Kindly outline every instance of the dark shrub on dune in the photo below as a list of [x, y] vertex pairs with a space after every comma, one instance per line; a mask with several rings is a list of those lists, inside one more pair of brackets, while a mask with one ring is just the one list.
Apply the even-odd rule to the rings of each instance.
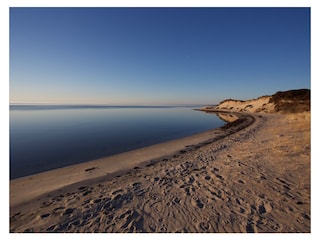
[[275, 103], [275, 112], [294, 113], [308, 111], [310, 111], [310, 92], [312, 92], [308, 89], [300, 89], [298, 90], [280, 91], [271, 96], [270, 103]]

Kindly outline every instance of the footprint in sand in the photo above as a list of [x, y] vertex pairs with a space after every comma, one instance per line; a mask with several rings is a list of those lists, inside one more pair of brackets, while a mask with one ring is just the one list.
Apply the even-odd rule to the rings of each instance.
[[246, 226], [246, 232], [249, 233], [253, 233], [257, 232], [256, 226], [252, 223], [250, 222], [248, 222]]
[[284, 189], [289, 191], [290, 189], [291, 191], [290, 184], [288, 182], [283, 179], [277, 177], [277, 178], [274, 179], [276, 180], [283, 184], [284, 185], [282, 185]]
[[69, 215], [73, 213], [75, 209], [73, 208], [68, 208], [68, 210], [67, 208], [63, 214], [64, 215]]
[[141, 186], [141, 182], [136, 182], [131, 185], [135, 188], [139, 188]]
[[85, 186], [82, 186], [77, 189], [81, 191], [85, 191], [89, 188]]
[[44, 213], [46, 214], [42, 214], [41, 217], [43, 219], [48, 217], [52, 214], [48, 213]]
[[185, 191], [187, 196], [190, 196], [191, 194], [191, 192], [195, 192], [195, 188], [193, 186], [187, 185], [183, 185], [181, 186], [180, 187], [180, 188], [184, 188]]
[[164, 208], [164, 207], [161, 201], [157, 201], [157, 202], [151, 204], [150, 207], [156, 211], [156, 212], [161, 213], [163, 212]]
[[195, 180], [193, 176], [189, 176], [191, 177], [187, 177], [187, 183], [188, 183], [192, 184]]
[[240, 179], [241, 180], [238, 180], [239, 183], [244, 184], [245, 184], [245, 181]]
[[174, 204], [180, 204], [181, 199], [177, 197], [176, 196], [172, 202]]
[[49, 227], [48, 226], [47, 231], [51, 232], [52, 231], [56, 228], [56, 225], [53, 225]]
[[99, 199], [95, 199], [91, 202], [96, 203], [100, 203], [101, 201], [101, 199], [97, 198]]
[[260, 214], [265, 214], [271, 212], [273, 208], [271, 204], [268, 202], [259, 200], [260, 203], [257, 204], [258, 207], [254, 207], [258, 212]]
[[72, 222], [71, 221], [71, 225], [77, 226], [80, 225], [80, 220], [78, 219], [76, 220]]
[[89, 194], [93, 192], [90, 190], [89, 190], [85, 192], [84, 191], [83, 196], [85, 196]]
[[206, 177], [205, 175], [205, 180], [209, 181], [211, 178], [211, 177], [207, 175]]
[[121, 189], [118, 190], [114, 191], [113, 190], [112, 195], [115, 195], [124, 191]]
[[204, 208], [204, 205], [199, 198], [192, 198], [192, 205], [197, 207], [201, 209]]
[[56, 207], [58, 208], [54, 208], [53, 212], [56, 213], [60, 213], [66, 208], [64, 207]]
[[213, 172], [214, 174], [219, 180], [224, 181], [224, 179], [221, 175], [216, 172]]
[[200, 222], [199, 225], [200, 229], [205, 232], [209, 230], [210, 226], [208, 222], [207, 221], [205, 222]]
[[155, 224], [151, 224], [150, 223], [149, 228], [151, 232], [156, 232], [156, 228]]

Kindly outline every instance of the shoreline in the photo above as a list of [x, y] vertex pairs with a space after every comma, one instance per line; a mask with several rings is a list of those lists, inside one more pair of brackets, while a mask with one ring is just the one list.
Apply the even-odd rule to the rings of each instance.
[[[218, 128], [213, 129], [182, 138], [165, 142], [110, 156], [97, 159], [82, 163], [47, 171], [10, 180], [10, 207], [17, 207], [28, 203], [33, 200], [51, 192], [54, 192], [62, 188], [75, 186], [85, 182], [90, 183], [98, 182], [104, 180], [110, 179], [123, 174], [136, 167], [143, 167], [149, 164], [153, 164], [163, 159], [169, 159], [192, 150], [197, 149], [207, 144], [212, 143], [247, 127], [256, 120], [251, 114], [223, 111], [206, 111], [204, 112], [212, 112], [237, 116], [236, 122], [228, 122], [224, 125]], [[202, 109], [194, 109], [196, 110], [203, 111]]]
[[[242, 127], [234, 123], [228, 124], [229, 128], [221, 129], [217, 133], [228, 132], [226, 137], [215, 133], [216, 141], [208, 141], [166, 158], [161, 158], [113, 175], [108, 178], [95, 178], [74, 184], [43, 195], [24, 204], [10, 206], [10, 232], [72, 232], [87, 233], [91, 232], [118, 233], [146, 232], [161, 233], [250, 233], [254, 232], [273, 233], [311, 233], [311, 205], [310, 112], [289, 114], [270, 114], [264, 113], [248, 114], [247, 120], [253, 118], [253, 123], [237, 132]], [[92, 174], [99, 169], [92, 169]], [[242, 121], [240, 116], [238, 123]], [[60, 176], [54, 176], [59, 180]]]

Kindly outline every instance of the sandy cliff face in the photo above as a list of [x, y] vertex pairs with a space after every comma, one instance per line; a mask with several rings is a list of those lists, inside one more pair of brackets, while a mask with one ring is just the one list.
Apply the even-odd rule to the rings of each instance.
[[297, 90], [291, 90], [282, 92], [278, 92], [270, 96], [263, 96], [256, 99], [246, 101], [229, 99], [223, 101], [214, 108], [220, 110], [224, 110], [244, 112], [248, 112], [255, 113], [259, 112], [272, 113], [278, 112], [287, 113], [294, 113], [301, 112], [310, 111], [310, 89], [301, 89]]
[[245, 101], [239, 100], [235, 100], [229, 99], [222, 102], [216, 107], [216, 109], [221, 110], [227, 110], [245, 112], [264, 112], [269, 113], [274, 112], [275, 107], [274, 103], [270, 103], [271, 96], [264, 96], [257, 99], [249, 100]]

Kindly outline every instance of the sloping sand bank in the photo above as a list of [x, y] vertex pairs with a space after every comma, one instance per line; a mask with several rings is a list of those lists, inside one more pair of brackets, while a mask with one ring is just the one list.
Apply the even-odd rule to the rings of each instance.
[[[254, 114], [255, 122], [249, 117], [240, 119], [243, 125], [231, 124], [231, 128], [215, 130], [210, 139], [182, 146], [182, 151], [171, 153], [167, 157], [151, 161], [117, 176], [98, 172], [103, 168], [93, 164], [68, 172], [71, 178], [78, 174], [82, 175], [70, 186], [65, 185], [66, 175], [55, 174], [55, 181], [64, 183], [56, 191], [42, 195], [38, 193], [32, 196], [37, 198], [25, 204], [20, 200], [13, 200], [15, 194], [28, 188], [31, 192], [33, 187], [25, 182], [17, 189], [12, 182], [10, 188], [11, 195], [10, 232], [310, 232], [310, 112], [292, 114]], [[42, 194], [48, 191], [40, 190]], [[250, 119], [252, 124], [247, 126]], [[40, 186], [45, 188], [50, 186]]]

